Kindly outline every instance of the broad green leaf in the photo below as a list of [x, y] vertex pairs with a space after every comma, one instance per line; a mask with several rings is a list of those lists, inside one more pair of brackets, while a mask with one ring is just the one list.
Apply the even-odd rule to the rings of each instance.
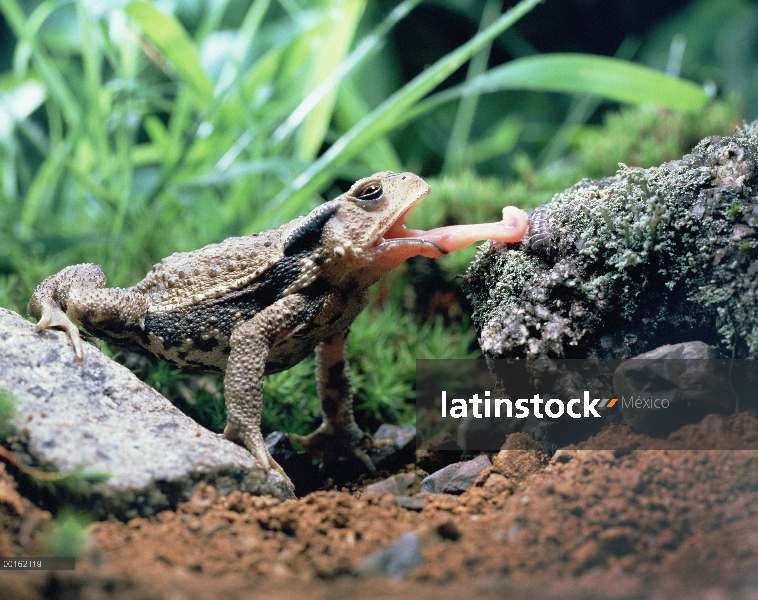
[[659, 71], [621, 59], [599, 56], [567, 53], [531, 56], [514, 60], [480, 75], [470, 81], [432, 97], [417, 106], [410, 118], [415, 118], [433, 107], [456, 98], [505, 90], [526, 90], [597, 95], [615, 101], [632, 104], [649, 104], [674, 110], [694, 111], [703, 107], [708, 100], [708, 95], [701, 86], [686, 80], [670, 77]]
[[172, 16], [167, 15], [158, 10], [154, 5], [144, 0], [134, 0], [126, 6], [125, 11], [131, 18], [135, 20], [144, 33], [176, 71], [184, 82], [192, 89], [203, 106], [207, 106], [213, 98], [214, 88], [213, 84], [200, 66], [198, 49], [182, 25]]

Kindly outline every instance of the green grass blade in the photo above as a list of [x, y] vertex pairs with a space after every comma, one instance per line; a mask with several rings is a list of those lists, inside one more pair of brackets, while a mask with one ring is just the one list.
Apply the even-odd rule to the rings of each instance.
[[[49, 0], [37, 6], [28, 17], [23, 25], [25, 34], [23, 39], [19, 38], [13, 58], [13, 71], [16, 77], [20, 79], [26, 77], [26, 71], [32, 55], [32, 46], [29, 40], [34, 40], [39, 30], [47, 18], [54, 12], [67, 3], [57, 3], [51, 0]], [[17, 15], [10, 18], [17, 18]]]
[[416, 107], [412, 118], [439, 104], [463, 96], [515, 89], [549, 92], [578, 93], [596, 95], [619, 102], [633, 104], [651, 104], [664, 108], [691, 112], [703, 108], [709, 97], [702, 87], [690, 81], [670, 77], [659, 71], [621, 59], [599, 56], [567, 53], [563, 54], [549, 54], [525, 57], [495, 68], [463, 84], [439, 94]]
[[65, 162], [60, 160], [58, 155], [53, 154], [42, 163], [26, 193], [20, 221], [20, 234], [22, 238], [29, 238], [37, 221], [40, 217], [44, 207], [50, 203], [59, 181], [63, 176], [65, 168]]
[[[357, 86], [349, 76], [341, 82], [334, 116], [336, 127], [343, 131], [349, 130], [371, 111]], [[388, 170], [397, 171], [402, 170], [403, 164], [388, 137], [382, 136], [370, 145], [361, 153], [360, 158], [361, 163], [373, 171]]]
[[89, 133], [99, 158], [100, 168], [106, 187], [111, 187], [112, 165], [112, 159], [105, 116], [101, 107], [100, 97], [101, 93], [102, 51], [93, 34], [91, 23], [86, 11], [84, 0], [77, 0], [76, 4], [82, 36], [82, 55], [84, 66], [86, 93], [86, 104], [85, 117], [89, 125]]
[[204, 188], [223, 185], [245, 176], [273, 173], [283, 177], [288, 176], [298, 169], [303, 167], [303, 162], [297, 159], [281, 158], [270, 158], [248, 161], [238, 161], [222, 171], [214, 171], [184, 180], [175, 182], [176, 188], [180, 190], [195, 187]]
[[[339, 139], [316, 161], [273, 200], [270, 206], [279, 206], [286, 200], [288, 205], [280, 208], [282, 218], [289, 219], [293, 217], [292, 208], [300, 205], [303, 199], [314, 193], [331, 178], [334, 169], [358, 154], [369, 144], [396, 127], [402, 120], [402, 115], [408, 111], [422, 98], [442, 82], [480, 49], [511, 26], [538, 4], [542, 0], [523, 0], [500, 17], [491, 26], [429, 67], [384, 102]], [[249, 225], [248, 230], [255, 231], [257, 226], [265, 223], [264, 216]]]
[[225, 63], [219, 76], [216, 89], [219, 95], [225, 93], [234, 83], [240, 75], [240, 65], [247, 54], [257, 33], [264, 16], [270, 5], [270, 0], [254, 0], [248, 10], [236, 35], [236, 41], [230, 57]]
[[[477, 107], [479, 95], [469, 95], [460, 100], [449, 138], [443, 166], [443, 173], [456, 173], [462, 168], [465, 153]], [[469, 81], [486, 71], [491, 49], [491, 41], [474, 55], [469, 65], [466, 80]], [[485, 5], [480, 22], [480, 30], [483, 30], [492, 23], [502, 10], [502, 0], [488, 0]]]
[[[553, 162], [564, 155], [575, 136], [587, 122], [590, 117], [594, 114], [603, 101], [603, 97], [578, 94], [573, 97], [567, 111], [562, 124], [552, 137], [548, 145], [542, 150], [538, 159], [538, 164], [543, 165]], [[631, 60], [639, 50], [641, 42], [634, 37], [630, 36], [623, 40], [614, 54], [614, 58]]]
[[219, 30], [225, 13], [230, 3], [230, 0], [218, 0], [214, 2], [207, 2], [204, 7], [203, 16], [195, 32], [195, 39], [201, 42], [211, 34]]
[[508, 115], [500, 123], [492, 128], [490, 135], [467, 145], [463, 160], [466, 165], [475, 165], [495, 157], [513, 151], [524, 128], [522, 121], [515, 115]]
[[[326, 17], [319, 27], [318, 36], [322, 41], [313, 57], [307, 91], [314, 90], [340, 68], [352, 42], [360, 15], [365, 5], [364, 0], [344, 0], [326, 13]], [[309, 113], [297, 133], [296, 152], [299, 158], [310, 159], [315, 157], [323, 144], [332, 116], [337, 90], [333, 88], [320, 99]], [[340, 35], [334, 35], [334, 31], [339, 31]]]
[[144, 33], [172, 66], [180, 77], [194, 92], [202, 107], [206, 108], [213, 98], [214, 87], [212, 82], [200, 66], [198, 49], [183, 26], [172, 16], [167, 15], [158, 10], [154, 5], [144, 0], [132, 0], [123, 10], [137, 23]]
[[272, 137], [273, 144], [277, 144], [292, 134], [319, 102], [335, 89], [345, 77], [368, 58], [380, 50], [387, 35], [395, 25], [419, 4], [421, 0], [405, 0], [393, 9], [380, 25], [369, 34], [365, 36], [361, 42], [331, 74], [326, 78], [303, 100], [282, 125], [277, 128]]
[[[73, 127], [77, 126], [81, 117], [78, 110], [79, 104], [67, 84], [64, 76], [45, 51], [40, 46], [38, 37], [33, 37], [28, 30], [23, 11], [15, 0], [0, 0], [0, 9], [18, 40], [28, 43], [33, 62], [40, 77], [44, 82], [50, 95], [56, 98], [68, 123]], [[30, 24], [36, 27], [38, 21], [34, 21]]]

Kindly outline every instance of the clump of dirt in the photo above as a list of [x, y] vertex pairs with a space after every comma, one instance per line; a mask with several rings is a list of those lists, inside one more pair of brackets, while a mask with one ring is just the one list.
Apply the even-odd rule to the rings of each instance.
[[523, 432], [518, 432], [508, 436], [502, 450], [492, 459], [493, 470], [511, 481], [520, 483], [526, 480], [531, 474], [536, 472], [548, 464], [549, 457], [542, 447], [536, 442], [532, 436]]
[[[445, 494], [426, 496], [422, 511], [405, 510], [391, 495], [361, 497], [361, 491], [319, 491], [296, 500], [281, 501], [237, 492], [220, 498], [212, 487], [200, 486], [190, 501], [150, 519], [139, 518], [123, 523], [114, 520], [92, 524], [89, 529], [94, 551], [78, 561], [76, 572], [12, 573], [0, 580], [0, 597], [24, 597], [121, 598], [248, 598], [273, 591], [284, 598], [365, 597], [412, 594], [421, 598], [480, 595], [553, 598], [669, 596], [714, 597], [712, 593], [754, 596], [758, 588], [758, 451], [612, 450], [561, 450], [549, 460], [538, 450], [521, 449], [518, 443], [495, 456], [492, 469], [459, 497]], [[365, 558], [388, 547], [408, 532], [418, 532], [423, 561], [400, 581], [352, 575]], [[700, 426], [699, 435], [715, 430], [758, 431], [758, 419], [744, 413]], [[22, 518], [14, 508], [15, 522], [3, 521], [4, 533], [17, 530]], [[15, 546], [7, 550], [16, 555], [29, 550]], [[640, 436], [617, 428], [610, 434]]]
[[590, 449], [636, 450], [641, 449], [656, 450], [755, 450], [758, 443], [758, 430], [753, 413], [738, 413], [727, 417], [715, 414], [706, 415], [700, 422], [684, 425], [664, 438], [653, 437], [635, 432], [631, 426], [626, 424], [609, 423], [602, 428], [598, 434], [569, 448]]

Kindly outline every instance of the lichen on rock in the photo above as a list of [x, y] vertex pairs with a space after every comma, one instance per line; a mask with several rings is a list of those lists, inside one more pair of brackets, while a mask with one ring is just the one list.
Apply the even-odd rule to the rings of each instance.
[[519, 244], [490, 243], [482, 247], [466, 276], [467, 291], [475, 308], [474, 319], [486, 357], [628, 358], [662, 345], [697, 340], [719, 348], [727, 356], [750, 358], [758, 357], [758, 168], [758, 122], [739, 128], [732, 136], [705, 138], [685, 157], [650, 169], [630, 168], [621, 164], [616, 176], [594, 181], [584, 179], [532, 213], [530, 234]]

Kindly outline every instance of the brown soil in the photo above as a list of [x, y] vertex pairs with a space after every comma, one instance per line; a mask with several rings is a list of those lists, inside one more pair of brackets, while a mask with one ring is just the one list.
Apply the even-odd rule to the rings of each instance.
[[[298, 500], [280, 501], [237, 493], [219, 498], [211, 487], [201, 487], [190, 501], [153, 519], [99, 522], [89, 526], [92, 548], [72, 572], [4, 572], [0, 580], [0, 598], [175, 599], [277, 597], [285, 598], [388, 597], [411, 595], [418, 598], [490, 597], [595, 598], [758, 598], [758, 451], [637, 450], [633, 451], [562, 450], [547, 465], [529, 450], [509, 450], [494, 457], [492, 469], [481, 475], [475, 487], [459, 496], [440, 495], [428, 498], [422, 512], [400, 508], [392, 495], [360, 497], [361, 491], [316, 492]], [[27, 555], [40, 552], [40, 534], [50, 516], [16, 493], [11, 477], [0, 467], [0, 555]], [[423, 543], [423, 562], [402, 579], [358, 577], [351, 573], [369, 555], [389, 546], [407, 531], [416, 531]], [[757, 431], [758, 420], [747, 414], [720, 418], [722, 430]]]

